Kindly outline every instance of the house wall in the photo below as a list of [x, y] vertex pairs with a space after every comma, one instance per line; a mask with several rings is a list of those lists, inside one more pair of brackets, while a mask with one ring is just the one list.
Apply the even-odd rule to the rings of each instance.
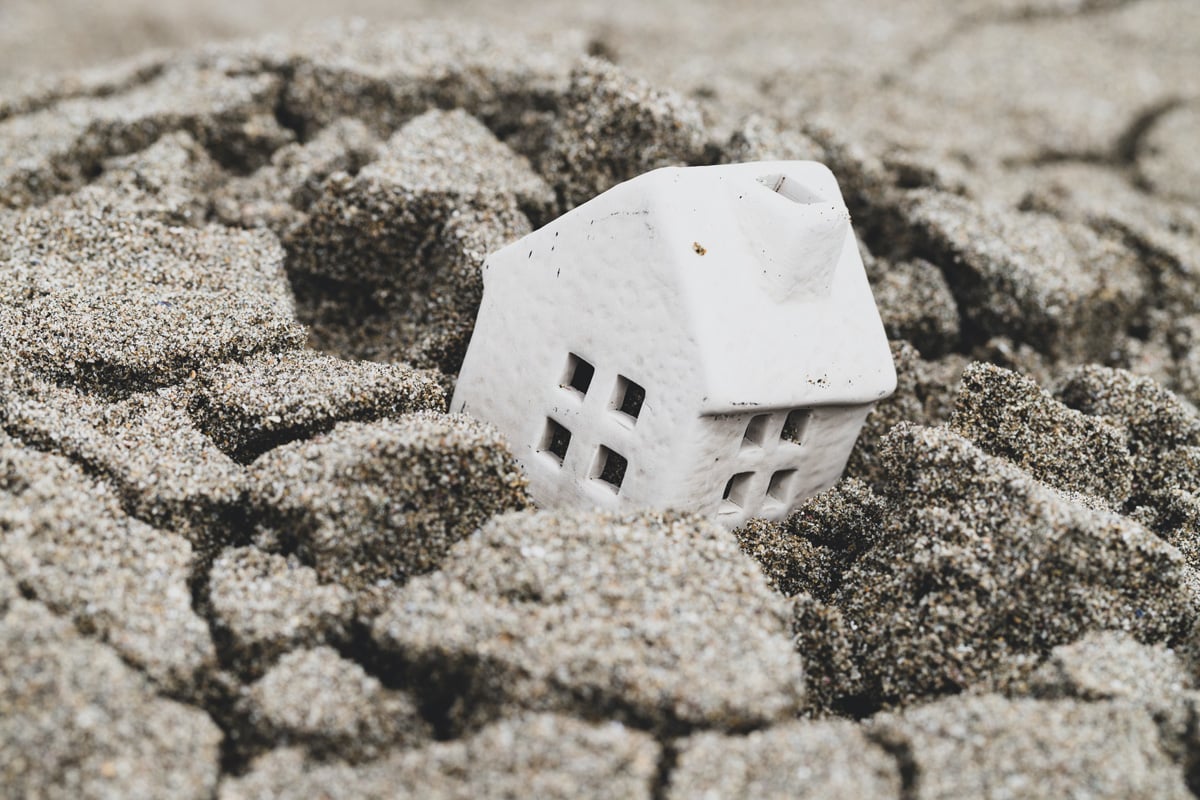
[[[691, 447], [702, 380], [699, 359], [679, 295], [653, 266], [667, 262], [647, 198], [626, 190], [623, 196], [603, 196], [490, 257], [485, 267], [485, 295], [451, 408], [491, 421], [507, 436], [514, 454], [527, 472], [534, 501], [545, 507], [583, 505], [613, 509], [663, 506], [662, 497], [676, 497], [683, 451]], [[611, 407], [619, 375], [645, 388], [645, 401], [635, 421]], [[628, 460], [619, 492], [595, 474], [601, 446]], [[586, 393], [565, 386], [569, 354], [585, 359], [595, 370]], [[571, 433], [561, 464], [544, 448], [548, 418]]]
[[[786, 409], [756, 410], [740, 414], [705, 416], [700, 421], [705, 430], [695, 457], [697, 468], [690, 475], [691, 503], [704, 513], [714, 514], [721, 523], [732, 528], [752, 517], [782, 520], [803, 501], [832, 486], [839, 480], [864, 421], [874, 404], [859, 405], [816, 407], [808, 410]], [[789, 415], [797, 411], [807, 411], [807, 420], [798, 444], [783, 437]], [[734, 482], [730, 499], [722, 499], [732, 478]], [[748, 441], [746, 435], [752, 422], [754, 428]]]

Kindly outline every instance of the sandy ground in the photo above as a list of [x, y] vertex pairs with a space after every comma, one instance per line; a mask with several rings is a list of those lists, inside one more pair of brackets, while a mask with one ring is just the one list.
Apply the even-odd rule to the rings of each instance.
[[[1188, 798], [1200, 784], [1200, 284], [1200, 6], [1193, 0], [1001, 0], [893, 2], [552, 4], [526, 16], [496, 4], [218, 3], [4, 3], [0, 19], [0, 796], [339, 797], [505, 797]], [[834, 169], [850, 210], [900, 379], [895, 395], [875, 407], [839, 484], [778, 523], [754, 520], [733, 532], [686, 513], [607, 514], [533, 508], [508, 441], [480, 422], [445, 412], [479, 304], [484, 255], [617, 182], [658, 166], [815, 157]], [[368, 23], [307, 25], [332, 12], [361, 14]], [[447, 22], [388, 27], [419, 16]]]

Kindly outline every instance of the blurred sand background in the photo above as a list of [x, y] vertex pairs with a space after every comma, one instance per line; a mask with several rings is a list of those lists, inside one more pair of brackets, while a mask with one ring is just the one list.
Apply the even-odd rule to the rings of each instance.
[[[1025, 179], [1049, 162], [1071, 162], [1116, 173], [1140, 187], [1190, 201], [1195, 196], [1200, 86], [1200, 3], [1195, 0], [941, 0], [832, 0], [740, 2], [736, 0], [503, 3], [486, 0], [344, 0], [209, 0], [122, 0], [100, 3], [77, 0], [0, 0], [0, 78], [87, 66], [157, 48], [291, 30], [334, 16], [358, 16], [381, 23], [426, 18], [480, 21], [499, 30], [581, 30], [592, 39], [594, 50], [658, 86], [672, 87], [698, 100], [713, 122], [729, 122], [751, 112], [831, 125], [873, 153], [903, 152], [953, 175], [958, 171], [975, 192], [1011, 205], [1027, 188]], [[1148, 143], [1165, 161], [1148, 174], [1136, 164]]]

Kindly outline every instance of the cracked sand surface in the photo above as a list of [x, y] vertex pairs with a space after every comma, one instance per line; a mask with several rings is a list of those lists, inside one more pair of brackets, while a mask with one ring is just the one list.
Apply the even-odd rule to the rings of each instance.
[[[0, 719], [0, 795], [263, 797], [421, 796], [868, 797], [1183, 797], [1200, 784], [1195, 728], [1200, 699], [1200, 233], [1196, 180], [1200, 10], [1192, 0], [999, 0], [782, 4], [611, 3], [601, 12], [562, 4], [520, 21], [504, 4], [354, 1], [338, 7], [377, 21], [279, 34], [280, 4], [124, 2], [101, 18], [92, 3], [19, 1], [0, 7]], [[778, 524], [755, 521], [732, 535], [678, 514], [623, 518], [533, 511], [503, 440], [444, 409], [479, 296], [478, 264], [490, 248], [651, 165], [813, 157], [833, 167], [849, 202], [898, 365], [899, 390], [872, 415], [843, 482]], [[90, 66], [142, 48], [261, 33], [271, 36]], [[483, 24], [382, 26], [385, 17], [450, 14]], [[308, 0], [287, 5], [294, 21], [326, 7]]]

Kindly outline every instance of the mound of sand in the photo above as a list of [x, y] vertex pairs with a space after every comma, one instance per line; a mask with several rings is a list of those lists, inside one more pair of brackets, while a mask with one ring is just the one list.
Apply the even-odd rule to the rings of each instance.
[[[1080, 109], [1092, 81], [1047, 52], [1140, 41], [1137, 25], [1158, 3], [993, 3], [937, 18], [945, 38], [871, 93], [812, 83], [808, 106], [763, 85], [776, 113], [714, 128], [710, 108], [632, 77], [574, 35], [514, 35], [461, 25], [328, 25], [303, 33], [152, 56], [71, 76], [34, 76], [0, 90], [0, 782], [17, 796], [424, 797], [1184, 797], [1196, 785], [1200, 616], [1200, 223], [1182, 145], [1196, 120], [1194, 102], [1164, 102], [1137, 118], [1129, 81], [1112, 82], [1114, 118]], [[603, 515], [532, 510], [513, 457], [495, 431], [445, 409], [481, 295], [479, 267], [487, 252], [613, 184], [659, 165], [817, 157], [835, 169], [850, 205], [899, 369], [899, 389], [871, 417], [842, 483], [778, 524], [755, 520], [732, 534], [682, 514]], [[955, 108], [972, 48], [991, 53], [1031, 41], [1030, 69], [1009, 76], [1027, 95], [998, 94], [991, 142], [968, 120], [959, 133], [930, 109]], [[1038, 68], [1084, 93], [1053, 109], [1034, 78]], [[1196, 73], [1162, 71], [1182, 99]], [[889, 70], [879, 53], [865, 60], [878, 77]]]

